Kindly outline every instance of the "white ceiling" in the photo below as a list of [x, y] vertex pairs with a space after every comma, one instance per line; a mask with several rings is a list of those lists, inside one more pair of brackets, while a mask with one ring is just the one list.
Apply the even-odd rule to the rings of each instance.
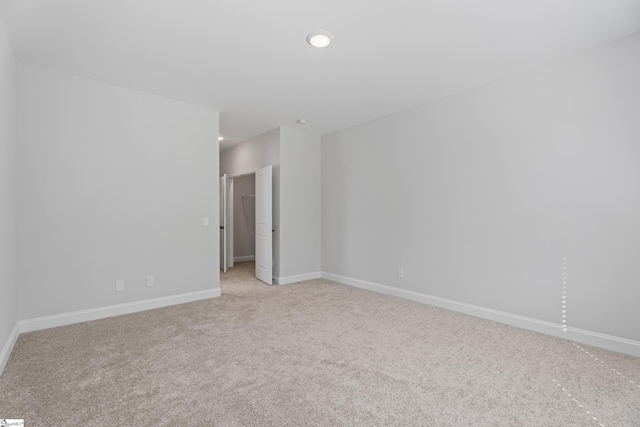
[[[292, 126], [322, 135], [410, 107], [570, 55], [640, 31], [640, 1], [596, 0], [323, 0], [226, 0], [0, 0], [0, 6], [20, 61], [220, 110], [223, 149], [281, 125]], [[322, 28], [333, 32], [336, 41], [327, 49], [312, 49], [304, 40], [308, 32]], [[297, 118], [306, 118], [308, 125], [296, 125]]]

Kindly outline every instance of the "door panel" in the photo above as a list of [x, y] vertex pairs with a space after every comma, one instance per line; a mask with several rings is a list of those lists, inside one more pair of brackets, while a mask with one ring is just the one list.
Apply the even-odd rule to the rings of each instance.
[[227, 241], [228, 234], [226, 224], [227, 226], [227, 177], [226, 174], [220, 177], [220, 198], [219, 202], [220, 210], [220, 267], [226, 274], [228, 267], [228, 261], [227, 250], [228, 246]]
[[273, 283], [272, 272], [272, 177], [272, 165], [261, 169], [256, 172], [256, 246], [256, 277], [260, 280], [270, 285]]
[[227, 238], [227, 264], [229, 268], [234, 267], [234, 224], [233, 220], [234, 216], [234, 178], [227, 178], [227, 214], [226, 229], [225, 227]]

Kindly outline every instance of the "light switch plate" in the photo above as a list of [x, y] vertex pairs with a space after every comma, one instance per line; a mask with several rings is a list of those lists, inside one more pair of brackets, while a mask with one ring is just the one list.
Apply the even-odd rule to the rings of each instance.
[[203, 226], [208, 227], [209, 225], [209, 217], [203, 217]]
[[125, 287], [124, 280], [122, 279], [118, 280], [116, 280], [116, 290], [117, 292], [122, 291], [124, 291]]

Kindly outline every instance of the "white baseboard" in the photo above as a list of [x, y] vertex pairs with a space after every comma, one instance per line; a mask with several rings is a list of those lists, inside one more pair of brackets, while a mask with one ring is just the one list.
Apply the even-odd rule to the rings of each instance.
[[109, 306], [54, 315], [18, 321], [20, 333], [28, 332], [94, 320], [158, 308], [190, 302], [221, 296], [221, 290], [218, 288], [209, 290], [176, 295]]
[[534, 331], [614, 351], [640, 357], [640, 342], [632, 340], [571, 327], [567, 327], [565, 332], [562, 325], [478, 306], [407, 290], [325, 272], [321, 272], [321, 278], [352, 286], [414, 301], [474, 316], [491, 320]]
[[285, 285], [310, 280], [317, 279], [321, 278], [321, 272], [316, 272], [308, 273], [297, 275], [288, 276], [282, 277], [274, 277], [274, 284], [279, 285]]
[[255, 260], [255, 256], [253, 255], [249, 255], [247, 256], [242, 256], [234, 257], [234, 262], [240, 262], [253, 261]]
[[19, 326], [17, 322], [14, 327], [2, 349], [0, 353], [0, 375], [1, 375], [7, 363], [19, 336]]

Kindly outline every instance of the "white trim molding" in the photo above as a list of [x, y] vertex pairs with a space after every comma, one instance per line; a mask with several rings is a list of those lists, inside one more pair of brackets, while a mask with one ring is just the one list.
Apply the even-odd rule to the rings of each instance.
[[640, 342], [624, 338], [608, 335], [567, 326], [565, 333], [563, 329], [563, 325], [509, 313], [417, 292], [352, 278], [322, 271], [321, 277], [328, 280], [384, 294], [398, 297], [474, 316], [491, 320], [573, 341], [582, 343], [634, 356], [640, 357]]
[[255, 256], [253, 255], [250, 255], [246, 256], [238, 256], [234, 257], [234, 262], [236, 263], [240, 262], [253, 261], [255, 260]]
[[46, 329], [94, 320], [138, 312], [196, 301], [213, 298], [221, 296], [221, 288], [213, 289], [164, 297], [84, 310], [18, 321], [2, 350], [0, 354], [0, 375], [3, 371], [20, 334], [23, 333]]
[[319, 270], [318, 272], [314, 272], [296, 275], [281, 277], [274, 277], [274, 284], [279, 285], [284, 285], [296, 283], [309, 280], [318, 279], [322, 277], [322, 274]]
[[9, 359], [20, 333], [19, 330], [19, 326], [17, 322], [14, 327], [0, 353], [0, 375], [1, 375]]
[[20, 333], [28, 332], [83, 322], [159, 308], [217, 297], [221, 295], [221, 288], [214, 289], [151, 299], [103, 307], [72, 312], [19, 321], [19, 329]]

